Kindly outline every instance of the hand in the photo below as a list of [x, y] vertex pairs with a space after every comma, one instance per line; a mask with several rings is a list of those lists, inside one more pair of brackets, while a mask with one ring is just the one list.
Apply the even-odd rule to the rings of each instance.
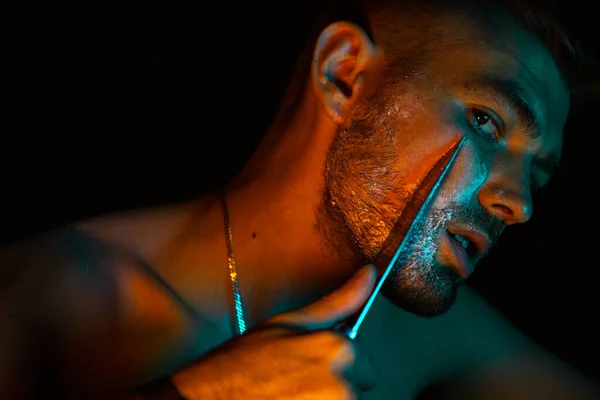
[[283, 313], [271, 318], [261, 325], [221, 345], [193, 364], [172, 376], [171, 380], [187, 400], [239, 399], [250, 400], [256, 399], [271, 400], [318, 399], [322, 400], [345, 399], [357, 399], [360, 393], [373, 387], [375, 378], [374, 367], [369, 358], [360, 355], [354, 342], [329, 328], [358, 311], [373, 291], [376, 274], [374, 266], [366, 266], [342, 287], [314, 303], [299, 309]]

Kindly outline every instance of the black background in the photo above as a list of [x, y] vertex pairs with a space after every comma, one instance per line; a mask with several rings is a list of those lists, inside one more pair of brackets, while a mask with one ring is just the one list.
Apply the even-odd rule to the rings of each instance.
[[[8, 242], [88, 216], [192, 198], [231, 178], [248, 158], [273, 115], [304, 40], [317, 0], [292, 3], [262, 0], [258, 2], [138, 1], [129, 2], [101, 1], [42, 5], [25, 1], [2, 6], [2, 74], [0, 80], [0, 189], [1, 241]], [[574, 109], [567, 125], [563, 166], [556, 179], [538, 197], [532, 223], [508, 231], [485, 264], [474, 275], [470, 283], [529, 335], [595, 379], [600, 378], [597, 362], [599, 337], [597, 235], [599, 220], [597, 208], [598, 147], [597, 98], [591, 97]], [[600, 42], [593, 11], [571, 1], [563, 14], [570, 28], [586, 46]], [[597, 79], [597, 70], [586, 75]]]

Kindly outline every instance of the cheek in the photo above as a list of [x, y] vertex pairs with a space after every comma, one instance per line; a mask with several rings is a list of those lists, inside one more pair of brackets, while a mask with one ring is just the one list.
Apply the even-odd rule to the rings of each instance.
[[447, 150], [449, 145], [457, 135], [456, 130], [449, 126], [445, 125], [438, 120], [431, 117], [421, 117], [414, 120], [410, 126], [403, 126], [398, 145], [397, 146], [397, 156], [399, 172], [403, 182], [419, 182], [443, 154]]
[[453, 203], [462, 204], [470, 204], [472, 200], [477, 198], [477, 194], [485, 182], [487, 178], [492, 159], [491, 155], [480, 150], [477, 144], [469, 140], [464, 146], [441, 189], [435, 203], [436, 207], [443, 208], [448, 205]]

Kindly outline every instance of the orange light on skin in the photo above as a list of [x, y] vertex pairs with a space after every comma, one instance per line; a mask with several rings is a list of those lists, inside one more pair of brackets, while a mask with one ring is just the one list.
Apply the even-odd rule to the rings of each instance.
[[[119, 358], [127, 360], [131, 363], [143, 365], [153, 365], [160, 360], [164, 360], [167, 353], [173, 350], [164, 344], [175, 343], [180, 343], [186, 339], [185, 335], [186, 329], [181, 329], [189, 324], [184, 313], [177, 305], [167, 292], [138, 268], [132, 266], [123, 268], [121, 272], [119, 294], [121, 299], [119, 312], [120, 316], [119, 323], [123, 339], [119, 346], [121, 351]], [[162, 344], [163, 349], [157, 345]]]

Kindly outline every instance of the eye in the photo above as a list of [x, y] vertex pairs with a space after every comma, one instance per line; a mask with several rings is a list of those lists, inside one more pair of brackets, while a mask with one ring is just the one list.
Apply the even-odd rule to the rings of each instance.
[[477, 108], [472, 108], [468, 110], [468, 118], [469, 122], [475, 131], [479, 134], [484, 136], [484, 137], [497, 143], [499, 141], [500, 129], [500, 123], [495, 120], [489, 113]]

